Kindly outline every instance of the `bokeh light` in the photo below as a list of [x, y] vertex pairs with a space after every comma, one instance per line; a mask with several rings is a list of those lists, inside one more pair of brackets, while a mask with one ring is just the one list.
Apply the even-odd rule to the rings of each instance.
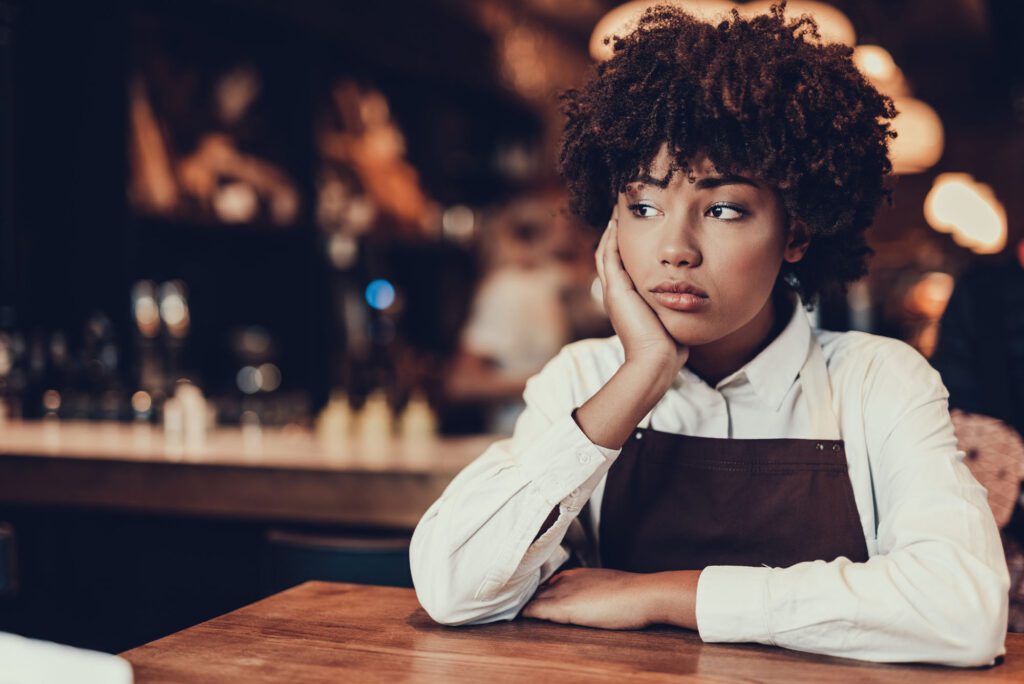
[[190, 319], [184, 284], [179, 281], [171, 281], [163, 284], [160, 288], [160, 296], [159, 309], [161, 318], [172, 336], [182, 338], [187, 335], [190, 324]]
[[922, 101], [908, 97], [894, 97], [894, 104], [899, 113], [892, 121], [892, 127], [899, 136], [890, 142], [890, 157], [895, 173], [900, 174], [920, 173], [935, 165], [941, 157], [944, 147], [944, 130], [942, 122], [935, 110]]
[[614, 54], [611, 43], [605, 45], [604, 40], [614, 35], [625, 36], [635, 30], [639, 19], [647, 8], [661, 4], [672, 4], [680, 7], [691, 13], [708, 21], [724, 17], [734, 7], [734, 3], [727, 0], [722, 0], [661, 2], [654, 0], [636, 0], [616, 7], [603, 16], [598, 22], [593, 30], [589, 44], [590, 55], [597, 61], [607, 60]]
[[146, 392], [141, 390], [134, 393], [131, 398], [131, 405], [134, 411], [141, 414], [147, 413], [152, 407], [152, 397]]
[[475, 228], [475, 216], [472, 209], [464, 205], [454, 205], [444, 211], [442, 217], [442, 228], [444, 236], [458, 242], [469, 241], [473, 236]]
[[133, 313], [138, 330], [145, 338], [153, 338], [158, 334], [160, 326], [160, 313], [155, 296], [155, 284], [151, 281], [139, 281], [133, 287], [132, 297], [133, 303]]
[[258, 368], [251, 366], [245, 366], [238, 371], [236, 378], [236, 383], [239, 390], [246, 394], [255, 394], [260, 390], [263, 383], [262, 374]]
[[389, 281], [382, 279], [377, 279], [370, 282], [365, 291], [365, 298], [367, 303], [373, 308], [379, 310], [386, 310], [395, 302], [396, 294], [395, 288]]
[[882, 46], [866, 44], [855, 46], [853, 57], [854, 63], [865, 77], [881, 92], [892, 97], [909, 95], [907, 84], [902, 71], [896, 64], [890, 53]]
[[[856, 44], [857, 35], [852, 23], [846, 15], [837, 8], [827, 3], [801, 0], [790, 0], [787, 4], [785, 15], [788, 21], [805, 14], [811, 15], [816, 21], [822, 41], [826, 43], [839, 43], [852, 47]], [[768, 13], [770, 8], [777, 0], [761, 0], [736, 6], [744, 17]]]
[[261, 390], [267, 392], [271, 392], [277, 389], [281, 383], [281, 373], [278, 367], [272, 363], [265, 363], [260, 365], [257, 369], [259, 376]]
[[944, 173], [937, 177], [925, 200], [924, 213], [927, 222], [938, 232], [949, 233], [958, 244], [980, 254], [996, 254], [1005, 247], [1007, 238], [1007, 213], [990, 186], [976, 181], [971, 175], [963, 173]]

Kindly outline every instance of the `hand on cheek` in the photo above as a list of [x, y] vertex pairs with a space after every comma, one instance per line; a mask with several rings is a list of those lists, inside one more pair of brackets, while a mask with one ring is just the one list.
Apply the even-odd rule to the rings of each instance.
[[604, 306], [615, 331], [623, 345], [627, 363], [649, 364], [664, 369], [667, 377], [672, 377], [685, 363], [689, 354], [689, 348], [673, 339], [656, 313], [638, 292], [633, 281], [625, 269], [619, 250], [619, 232], [618, 209], [617, 205], [595, 253], [596, 268], [603, 287], [603, 298]]
[[646, 627], [655, 622], [649, 608], [652, 598], [643, 580], [644, 575], [607, 569], [578, 568], [558, 573], [539, 587], [534, 597], [522, 611], [522, 616], [561, 623], [608, 629], [638, 629]]

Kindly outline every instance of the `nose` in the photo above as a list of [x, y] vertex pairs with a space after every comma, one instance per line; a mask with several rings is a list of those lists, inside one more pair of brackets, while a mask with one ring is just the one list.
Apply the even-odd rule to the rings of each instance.
[[662, 265], [673, 267], [694, 267], [700, 265], [702, 258], [700, 250], [694, 241], [692, 234], [685, 226], [681, 226], [674, 230], [666, 231], [665, 236], [659, 247], [659, 259]]

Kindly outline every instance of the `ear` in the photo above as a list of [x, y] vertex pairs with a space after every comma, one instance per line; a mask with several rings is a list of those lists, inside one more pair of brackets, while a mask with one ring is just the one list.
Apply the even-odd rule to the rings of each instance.
[[784, 253], [784, 260], [790, 263], [795, 263], [801, 260], [809, 247], [810, 243], [810, 232], [805, 225], [798, 221], [794, 221], [789, 230], [787, 236], [787, 241]]

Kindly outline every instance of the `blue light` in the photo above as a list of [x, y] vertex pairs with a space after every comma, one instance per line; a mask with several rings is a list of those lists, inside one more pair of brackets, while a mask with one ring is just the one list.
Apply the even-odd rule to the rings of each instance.
[[386, 280], [378, 279], [369, 283], [365, 291], [365, 298], [369, 306], [378, 310], [385, 310], [391, 306], [395, 301], [396, 293], [394, 286]]

